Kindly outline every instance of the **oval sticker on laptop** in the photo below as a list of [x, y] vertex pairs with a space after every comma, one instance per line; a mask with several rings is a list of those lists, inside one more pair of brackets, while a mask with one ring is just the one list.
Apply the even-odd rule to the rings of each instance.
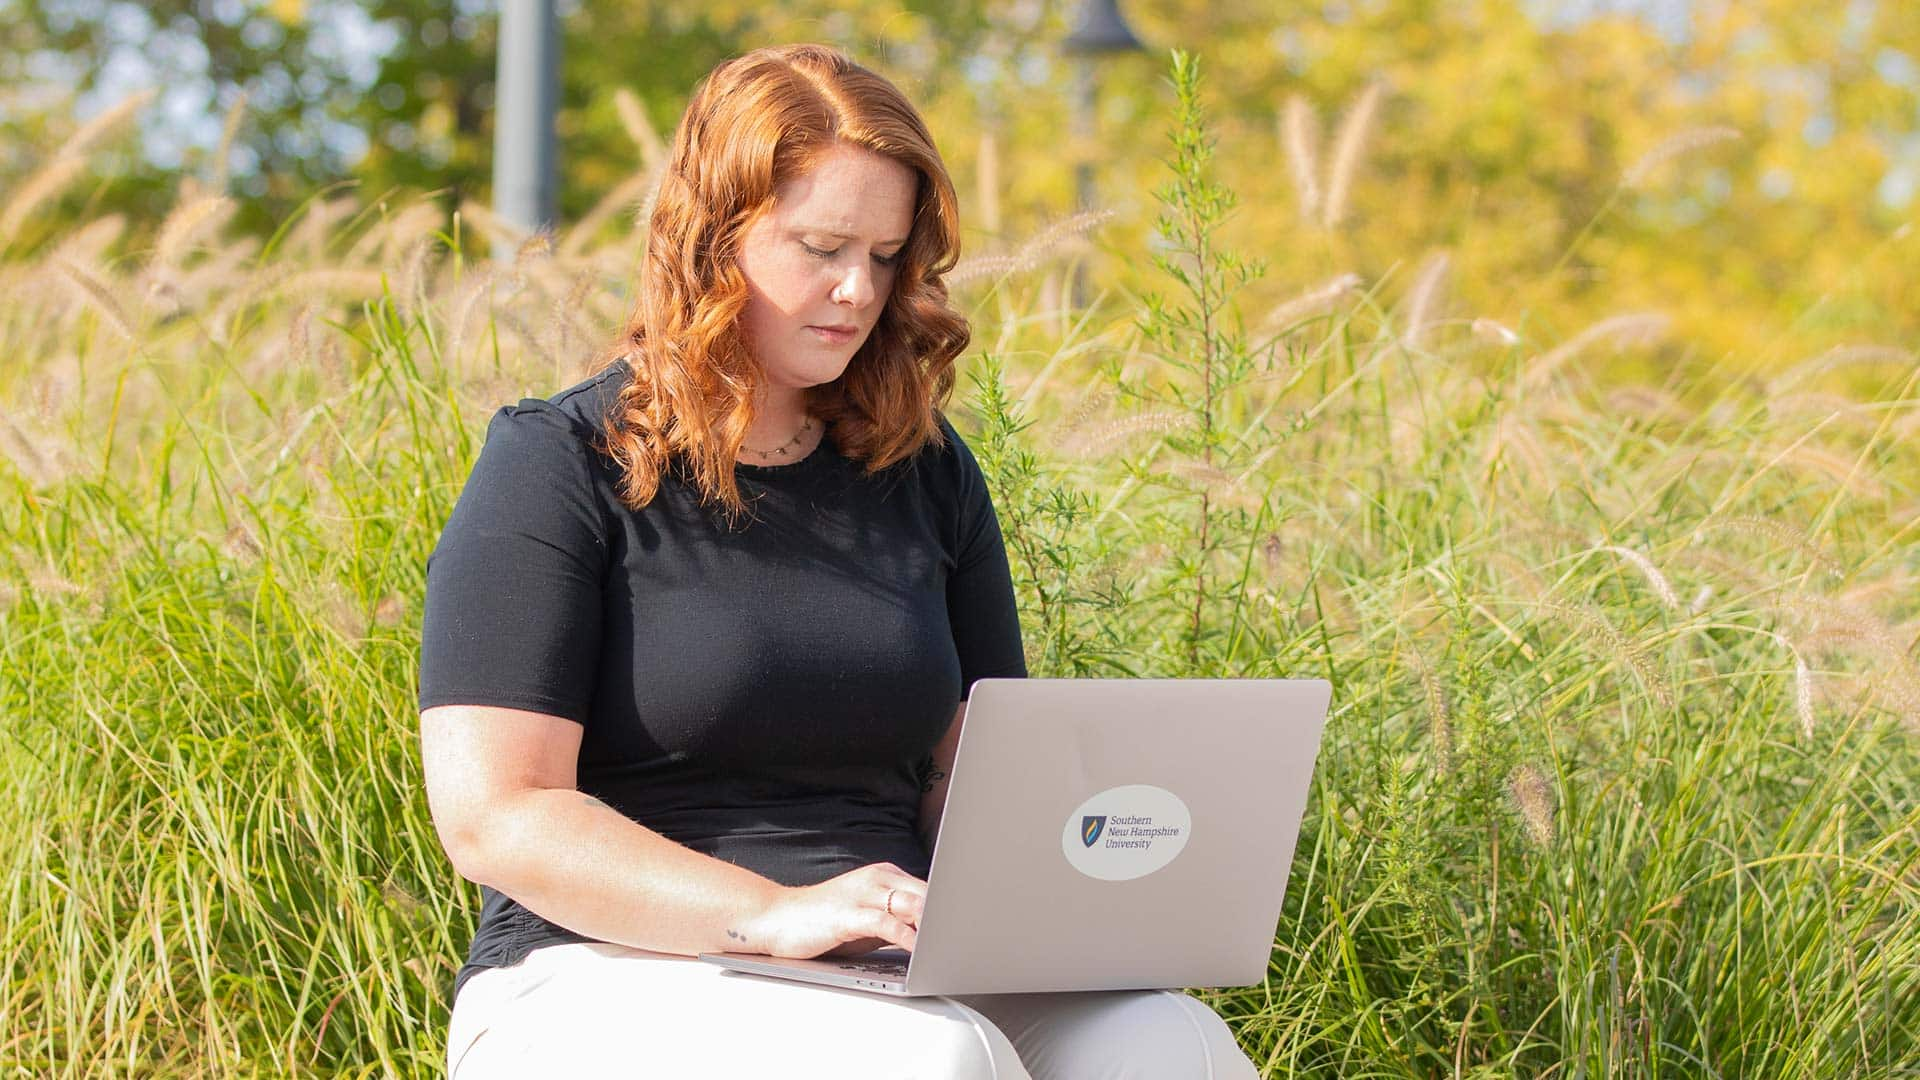
[[1063, 830], [1063, 852], [1071, 865], [1092, 878], [1114, 881], [1136, 879], [1166, 867], [1184, 848], [1191, 832], [1191, 816], [1185, 803], [1170, 791], [1151, 785], [1127, 785], [1107, 789], [1086, 800], [1068, 817]]

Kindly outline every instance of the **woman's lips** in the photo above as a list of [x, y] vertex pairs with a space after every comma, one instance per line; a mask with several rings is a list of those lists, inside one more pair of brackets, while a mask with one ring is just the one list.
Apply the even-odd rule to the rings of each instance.
[[854, 329], [834, 329], [817, 326], [811, 326], [807, 328], [824, 341], [831, 344], [844, 344], [850, 342], [857, 335], [858, 331]]

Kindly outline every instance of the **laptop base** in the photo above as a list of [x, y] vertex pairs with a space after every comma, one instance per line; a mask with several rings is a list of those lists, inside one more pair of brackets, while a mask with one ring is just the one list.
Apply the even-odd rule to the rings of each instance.
[[883, 949], [859, 956], [839, 958], [805, 959], [780, 958], [759, 954], [722, 952], [700, 954], [699, 959], [739, 972], [897, 996], [918, 996], [908, 989], [907, 968], [908, 953], [899, 949]]

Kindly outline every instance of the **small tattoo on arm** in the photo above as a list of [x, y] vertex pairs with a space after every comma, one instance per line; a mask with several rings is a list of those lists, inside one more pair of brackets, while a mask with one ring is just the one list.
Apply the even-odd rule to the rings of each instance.
[[921, 788], [922, 793], [930, 793], [939, 782], [947, 776], [946, 771], [935, 768], [929, 771], [922, 783]]
[[732, 928], [726, 930], [727, 937], [743, 944], [747, 942], [745, 935], [737, 933]]

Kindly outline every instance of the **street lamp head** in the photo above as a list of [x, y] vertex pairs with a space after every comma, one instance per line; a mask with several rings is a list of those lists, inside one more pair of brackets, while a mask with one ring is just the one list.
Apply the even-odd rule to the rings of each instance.
[[1142, 51], [1144, 46], [1127, 25], [1114, 0], [1084, 0], [1075, 29], [1061, 44], [1066, 52], [1089, 54]]

